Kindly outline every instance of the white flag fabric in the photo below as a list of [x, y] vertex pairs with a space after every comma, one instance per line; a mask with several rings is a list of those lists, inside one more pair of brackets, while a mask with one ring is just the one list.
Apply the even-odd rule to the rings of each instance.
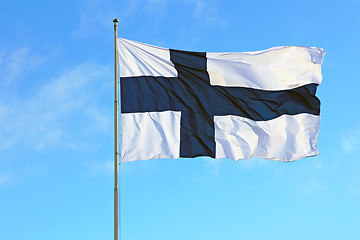
[[267, 50], [254, 52], [232, 53], [193, 52], [162, 48], [129, 40], [117, 38], [121, 92], [121, 162], [162, 158], [171, 158], [207, 156], [214, 158], [249, 159], [253, 156], [280, 161], [291, 161], [317, 155], [318, 151], [316, 145], [318, 137], [320, 120], [320, 101], [315, 95], [317, 87], [322, 81], [321, 66], [325, 52], [321, 48], [292, 46], [271, 48]]

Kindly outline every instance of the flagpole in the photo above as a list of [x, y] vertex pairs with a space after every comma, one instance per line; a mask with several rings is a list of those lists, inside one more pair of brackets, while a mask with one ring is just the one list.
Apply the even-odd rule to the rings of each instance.
[[114, 46], [115, 52], [114, 50], [115, 60], [115, 69], [114, 73], [115, 81], [115, 89], [114, 112], [114, 240], [118, 240], [119, 238], [119, 203], [118, 174], [118, 164], [119, 166], [118, 157], [118, 69], [117, 46], [117, 25], [118, 21], [116, 18], [113, 20], [114, 26]]

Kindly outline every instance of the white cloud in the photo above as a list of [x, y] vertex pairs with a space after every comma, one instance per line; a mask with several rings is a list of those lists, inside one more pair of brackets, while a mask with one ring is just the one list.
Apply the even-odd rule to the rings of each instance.
[[306, 195], [311, 195], [318, 192], [323, 190], [324, 189], [326, 185], [324, 181], [320, 178], [315, 176], [310, 176], [310, 179], [299, 181], [299, 188], [303, 194], [304, 193]]
[[84, 133], [91, 133], [92, 131], [111, 132], [112, 105], [109, 97], [109, 105], [102, 106], [104, 95], [108, 94], [112, 97], [112, 75], [110, 67], [93, 63], [84, 63], [72, 69], [64, 71], [59, 77], [49, 80], [31, 95], [25, 98], [17, 97], [11, 101], [7, 99], [0, 99], [0, 148], [4, 149], [9, 148], [19, 143], [34, 147], [39, 150], [47, 149], [47, 147], [59, 145], [70, 147], [75, 147], [79, 146], [80, 136]]
[[34, 69], [42, 64], [46, 61], [46, 58], [38, 54], [33, 52], [30, 48], [26, 47], [22, 47], [8, 53], [4, 50], [0, 51], [0, 76], [4, 81], [10, 82], [21, 74], [27, 71]]
[[3, 174], [5, 175], [0, 175], [0, 187], [4, 187], [9, 181], [10, 179], [10, 175], [8, 174]]
[[343, 150], [347, 153], [351, 153], [359, 150], [360, 142], [360, 126], [355, 126], [351, 132], [349, 132], [342, 137], [342, 143], [341, 143]]
[[222, 165], [222, 161], [224, 161], [224, 159], [214, 159], [205, 157], [204, 156], [203, 161], [205, 161], [206, 165], [210, 171], [211, 171], [214, 176], [219, 176], [219, 173], [221, 169]]
[[102, 1], [96, 0], [90, 0], [92, 1], [87, 1], [85, 6], [83, 6], [83, 10], [80, 16], [79, 27], [75, 30], [74, 34], [79, 37], [81, 36], [85, 36], [89, 35], [86, 33], [91, 33], [95, 32], [100, 28], [106, 27], [107, 25], [111, 26], [110, 22], [111, 24], [110, 17], [111, 19], [110, 9], [105, 8], [101, 5]]
[[139, 6], [140, 4], [138, 0], [128, 0], [126, 5], [125, 5], [126, 7], [119, 9], [119, 13], [115, 15], [118, 16], [119, 24], [124, 25], [122, 24], [126, 24], [130, 16], [134, 14], [137, 11], [139, 11]]
[[5, 51], [3, 50], [1, 50], [0, 53], [0, 65], [3, 61], [3, 59], [5, 55]]
[[146, 0], [144, 6], [147, 11], [151, 13], [155, 16], [158, 16], [163, 15], [167, 7], [167, 1], [165, 0]]
[[206, 1], [202, 0], [186, 0], [184, 1], [189, 2], [195, 5], [194, 11], [198, 14], [202, 14], [203, 13], [206, 6], [207, 6]]
[[123, 3], [114, 4], [112, 1], [100, 0], [91, 0], [86, 2], [85, 6], [82, 6], [80, 16], [79, 23], [77, 27], [74, 32], [74, 36], [79, 37], [85, 37], [92, 34], [98, 34], [105, 29], [113, 28], [112, 20], [116, 17], [118, 17], [119, 25], [127, 24], [129, 17], [137, 11], [140, 4], [138, 0], [128, 0]]
[[108, 161], [100, 162], [92, 162], [86, 165], [89, 169], [91, 175], [97, 175], [101, 174], [112, 175], [114, 171], [114, 164], [112, 160], [106, 160]]
[[[152, 18], [152, 24], [153, 28], [158, 28], [167, 21], [168, 17], [165, 17], [173, 1], [165, 0], [126, 0], [115, 4], [111, 1], [91, 0], [82, 6], [78, 25], [74, 32], [74, 36], [81, 37], [87, 36], [90, 34], [98, 34], [101, 30], [112, 28], [111, 22], [116, 16], [119, 21], [119, 28], [134, 24], [134, 19], [138, 19], [140, 17], [147, 17], [143, 15], [150, 15]], [[214, 27], [222, 27], [226, 26], [227, 22], [224, 18], [219, 15], [217, 0], [181, 0], [176, 2], [176, 5], [182, 4], [191, 13], [192, 17], [197, 18], [203, 24]], [[191, 26], [190, 27], [198, 29], [199, 25]], [[186, 29], [190, 28], [186, 25]]]
[[107, 116], [98, 108], [92, 107], [88, 107], [90, 108], [86, 108], [86, 112], [89, 117], [93, 119], [94, 123], [94, 129], [104, 131], [106, 131], [113, 127], [112, 126], [113, 122], [111, 121], [114, 119], [111, 119]]
[[209, 1], [201, 0], [184, 0], [184, 1], [194, 5], [195, 6], [193, 9], [195, 15], [205, 21], [205, 23], [210, 24], [213, 26], [223, 27], [226, 26], [227, 22], [225, 19], [219, 16], [217, 5], [217, 0], [207, 0]]

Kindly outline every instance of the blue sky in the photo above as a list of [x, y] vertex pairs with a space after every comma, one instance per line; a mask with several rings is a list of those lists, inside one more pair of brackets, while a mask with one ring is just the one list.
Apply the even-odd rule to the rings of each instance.
[[208, 158], [140, 161], [122, 164], [121, 169], [121, 231], [123, 240], [243, 239], [328, 239], [359, 239], [360, 191], [360, 110], [359, 106], [360, 72], [360, 32], [360, 0], [330, 1], [278, 1], [163, 0], [19, 1], [3, 1], [0, 6], [0, 239], [8, 240], [87, 239], [113, 239], [113, 18], [119, 18], [119, 36], [146, 43], [178, 49], [201, 51], [255, 51], [275, 46], [292, 45], [317, 46], [325, 49], [326, 53], [323, 65], [323, 82], [318, 89], [318, 96], [322, 102], [320, 135], [318, 145], [321, 155], [289, 163], [284, 163], [254, 158], [250, 161], [213, 160]]

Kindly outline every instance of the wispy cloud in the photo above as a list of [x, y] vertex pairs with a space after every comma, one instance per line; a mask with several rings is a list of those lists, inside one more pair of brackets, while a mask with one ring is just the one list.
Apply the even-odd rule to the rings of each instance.
[[193, 9], [194, 15], [204, 20], [206, 24], [210, 24], [213, 26], [224, 27], [228, 24], [225, 18], [219, 16], [219, 14], [217, 6], [217, 0], [207, 0], [209, 1], [201, 0], [184, 0], [184, 1], [193, 5], [195, 7], [191, 9]]
[[6, 185], [9, 181], [10, 179], [10, 175], [8, 174], [2, 174], [4, 175], [0, 175], [0, 188], [6, 186]]
[[5, 50], [1, 50], [0, 53], [0, 64], [2, 64], [4, 60], [3, 59], [5, 55]]
[[76, 147], [83, 132], [100, 131], [111, 131], [111, 115], [112, 105], [100, 106], [104, 94], [110, 93], [112, 88], [112, 76], [110, 67], [94, 63], [87, 62], [72, 69], [64, 70], [60, 76], [49, 80], [31, 95], [24, 99], [17, 97], [10, 101], [7, 99], [0, 99], [0, 149], [11, 148], [14, 144], [19, 143], [34, 147], [39, 150], [45, 149], [50, 146], [59, 145], [70, 147]]
[[89, 117], [89, 118], [93, 119], [93, 125], [94, 129], [101, 131], [105, 131], [109, 130], [112, 126], [112, 119], [109, 118], [109, 116], [105, 115], [103, 111], [98, 107], [90, 107], [86, 108], [86, 113]]
[[82, 7], [78, 26], [74, 32], [74, 36], [81, 37], [87, 36], [91, 33], [98, 32], [99, 29], [106, 27], [111, 27], [111, 17], [113, 16], [111, 8], [109, 8], [108, 4], [104, 4], [104, 1], [96, 0], [91, 0], [86, 2], [86, 4]]
[[45, 57], [33, 52], [30, 48], [26, 47], [21, 47], [10, 52], [3, 50], [0, 51], [0, 77], [7, 82], [11, 81], [23, 73], [30, 70], [34, 69], [42, 64], [46, 61]]
[[[80, 37], [88, 36], [90, 34], [98, 33], [104, 29], [112, 28], [112, 24], [110, 24], [114, 17], [117, 17], [119, 21], [119, 27], [125, 27], [133, 24], [135, 19], [151, 17], [152, 30], [161, 28], [168, 20], [168, 14], [172, 12], [170, 8], [176, 1], [163, 0], [125, 0], [114, 5], [111, 1], [89, 0], [80, 10], [80, 15], [78, 27], [73, 32], [75, 36]], [[197, 19], [200, 24], [204, 24], [208, 26], [221, 28], [227, 26], [227, 20], [218, 13], [218, 0], [181, 0], [176, 2], [176, 5], [181, 5], [188, 10], [190, 17]], [[198, 24], [195, 26], [183, 26], [187, 28], [199, 28]]]
[[128, 23], [130, 17], [139, 10], [139, 6], [145, 5], [138, 0], [127, 0], [122, 3], [115, 4], [111, 1], [103, 0], [89, 0], [80, 10], [80, 15], [79, 22], [77, 28], [73, 32], [74, 36], [79, 37], [84, 37], [88, 36], [92, 34], [98, 34], [105, 29], [113, 28], [111, 23], [114, 18], [117, 17], [119, 21], [119, 25], [123, 25]]
[[360, 142], [360, 127], [358, 124], [357, 126], [352, 128], [354, 129], [350, 132], [349, 132], [342, 137], [342, 141], [341, 146], [342, 144], [342, 149], [347, 153], [352, 153], [359, 150]]
[[207, 158], [203, 158], [203, 161], [205, 161], [205, 163], [208, 168], [212, 173], [215, 176], [219, 176], [219, 174], [221, 169], [222, 163], [220, 162], [225, 160], [221, 159], [217, 159]]
[[148, 13], [149, 13], [154, 17], [152, 18], [156, 18], [158, 22], [161, 21], [166, 21], [165, 17], [169, 9], [170, 6], [171, 8], [171, 1], [165, 0], [145, 0], [144, 5], [144, 10]]
[[304, 194], [307, 195], [311, 195], [320, 191], [324, 190], [326, 186], [326, 184], [323, 179], [320, 178], [316, 176], [310, 176], [310, 179], [303, 180], [298, 182], [298, 186], [300, 191]]
[[99, 162], [92, 162], [86, 165], [87, 166], [89, 170], [91, 175], [99, 175], [101, 174], [112, 175], [114, 170], [114, 164], [112, 160], [107, 160], [109, 161]]

